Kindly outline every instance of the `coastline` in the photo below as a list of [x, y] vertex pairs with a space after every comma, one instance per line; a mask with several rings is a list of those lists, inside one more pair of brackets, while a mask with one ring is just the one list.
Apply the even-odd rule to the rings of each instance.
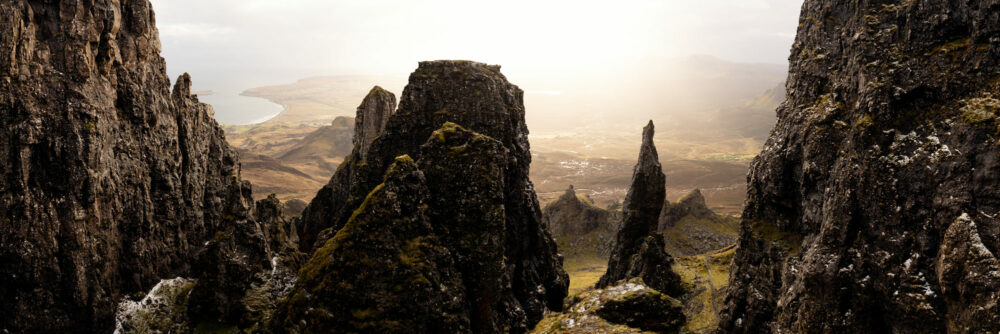
[[222, 124], [238, 126], [248, 126], [264, 123], [279, 116], [289, 109], [288, 105], [263, 97], [240, 94], [217, 94], [205, 96], [200, 101], [212, 105], [215, 110], [216, 120]]

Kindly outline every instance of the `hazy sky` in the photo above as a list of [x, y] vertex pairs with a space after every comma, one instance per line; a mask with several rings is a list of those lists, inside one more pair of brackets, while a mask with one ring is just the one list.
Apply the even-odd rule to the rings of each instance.
[[420, 59], [471, 59], [531, 71], [565, 71], [632, 61], [652, 57], [681, 57], [694, 54], [704, 54], [739, 62], [785, 63], [795, 32], [801, 0], [703, 0], [693, 1], [665, 0], [573, 1], [519, 0], [491, 1], [340, 0], [153, 0], [165, 56], [172, 73], [251, 69], [263, 72], [288, 72], [326, 74], [389, 74], [410, 73]]

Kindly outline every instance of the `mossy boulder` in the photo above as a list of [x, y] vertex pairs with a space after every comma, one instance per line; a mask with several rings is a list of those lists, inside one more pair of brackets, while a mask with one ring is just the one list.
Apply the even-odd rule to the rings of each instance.
[[636, 287], [625, 293], [614, 296], [605, 302], [603, 306], [596, 310], [595, 314], [613, 323], [625, 324], [631, 327], [662, 333], [676, 333], [685, 320], [681, 302], [674, 298], [650, 288]]
[[681, 302], [646, 285], [639, 277], [604, 288], [587, 290], [577, 295], [567, 298], [563, 312], [548, 314], [532, 332], [536, 334], [577, 333], [644, 333], [648, 332], [665, 333], [677, 333], [686, 320]]

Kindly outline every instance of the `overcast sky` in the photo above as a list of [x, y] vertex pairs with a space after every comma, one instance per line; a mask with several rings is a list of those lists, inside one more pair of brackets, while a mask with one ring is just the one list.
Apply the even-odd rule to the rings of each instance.
[[796, 28], [801, 0], [626, 0], [612, 1], [550, 0], [460, 1], [370, 0], [153, 0], [163, 47], [172, 76], [184, 71], [212, 76], [212, 72], [252, 71], [285, 74], [289, 76], [342, 74], [405, 74], [416, 68], [416, 61], [434, 59], [469, 59], [503, 65], [505, 69], [559, 73], [654, 57], [682, 57], [695, 54], [705, 54], [732, 61], [785, 64]]

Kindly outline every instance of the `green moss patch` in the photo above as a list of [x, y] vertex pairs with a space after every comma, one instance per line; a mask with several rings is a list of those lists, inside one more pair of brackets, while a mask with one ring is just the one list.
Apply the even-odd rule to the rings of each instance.
[[1000, 113], [1000, 100], [988, 95], [983, 97], [966, 99], [962, 101], [963, 106], [960, 109], [962, 119], [966, 122], [974, 125], [992, 123], [996, 121], [999, 113]]

